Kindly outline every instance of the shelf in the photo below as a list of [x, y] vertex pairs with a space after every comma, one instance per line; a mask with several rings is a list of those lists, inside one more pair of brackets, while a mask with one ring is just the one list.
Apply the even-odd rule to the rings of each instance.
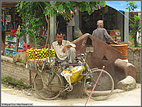
[[15, 51], [14, 49], [6, 48], [4, 48], [8, 50]]
[[5, 41], [11, 43], [15, 43], [17, 42], [11, 41]]
[[19, 38], [18, 40], [18, 35], [14, 33], [9, 32], [5, 32], [5, 37], [6, 35], [5, 39], [6, 37], [5, 43], [6, 45], [5, 46], [9, 45], [7, 46], [11, 46], [16, 47], [14, 49], [12, 48], [5, 47], [6, 51], [13, 52], [17, 52], [18, 50], [17, 51], [18, 47], [18, 42]]
[[23, 49], [23, 47], [19, 47], [17, 48]]
[[7, 34], [12, 35], [16, 35], [17, 37], [17, 34], [9, 32], [5, 32], [6, 35], [9, 35]]

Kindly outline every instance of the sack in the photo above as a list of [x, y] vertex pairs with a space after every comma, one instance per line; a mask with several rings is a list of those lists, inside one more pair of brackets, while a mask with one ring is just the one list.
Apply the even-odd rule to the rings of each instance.
[[20, 59], [25, 65], [27, 61], [26, 56], [26, 52], [21, 52], [19, 53], [18, 53], [14, 55], [13, 56], [13, 62], [18, 62]]
[[[85, 70], [85, 67], [84, 66], [76, 66], [76, 67], [74, 67], [71, 69], [71, 71], [67, 70], [66, 68], [61, 74], [62, 76], [64, 76], [68, 83], [70, 84], [80, 80], [83, 78], [83, 76], [80, 76], [80, 74]], [[80, 76], [80, 77], [79, 76]], [[79, 78], [78, 78], [79, 77]]]

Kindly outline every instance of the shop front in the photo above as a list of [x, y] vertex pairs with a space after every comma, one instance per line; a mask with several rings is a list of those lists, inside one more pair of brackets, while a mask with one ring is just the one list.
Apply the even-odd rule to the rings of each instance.
[[18, 28], [19, 24], [20, 26], [22, 22], [21, 23], [21, 18], [19, 17], [17, 12], [16, 10], [16, 6], [17, 2], [2, 2], [1, 17], [2, 32], [1, 41], [2, 45], [1, 46], [1, 50], [2, 48], [1, 53], [2, 55], [6, 55], [11, 56], [17, 53], [18, 52], [18, 48], [20, 48], [19, 45], [19, 36], [21, 35], [16, 34], [16, 32]]
[[123, 32], [124, 34], [124, 16], [118, 11], [108, 6], [104, 7], [98, 10], [96, 10], [90, 15], [89, 16], [87, 12], [80, 13], [82, 12], [80, 12], [79, 16], [80, 14], [79, 18], [80, 16], [80, 26], [79, 26], [81, 30], [83, 33], [87, 33], [92, 34], [93, 30], [95, 30], [97, 27], [97, 21], [99, 20], [103, 20], [104, 22], [104, 27], [113, 38], [115, 40], [123, 41], [124, 36]]

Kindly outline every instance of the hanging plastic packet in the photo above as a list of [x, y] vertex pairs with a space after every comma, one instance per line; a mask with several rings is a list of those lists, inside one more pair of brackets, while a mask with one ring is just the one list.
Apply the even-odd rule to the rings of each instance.
[[60, 75], [64, 76], [64, 77], [71, 87], [71, 82], [70, 78], [72, 75], [72, 73], [66, 69], [60, 73], [62, 74]]
[[[61, 75], [64, 76], [68, 83], [70, 84], [82, 79], [84, 77], [79, 75], [84, 71], [85, 71], [85, 67], [83, 66], [75, 66], [77, 67], [72, 67], [72, 69], [70, 68], [68, 68], [61, 72]], [[70, 70], [70, 71], [69, 72], [69, 70]]]

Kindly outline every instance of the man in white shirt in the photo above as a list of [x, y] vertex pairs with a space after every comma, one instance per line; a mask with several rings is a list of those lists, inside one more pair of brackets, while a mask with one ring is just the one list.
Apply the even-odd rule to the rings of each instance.
[[52, 48], [55, 49], [56, 55], [58, 59], [62, 62], [64, 61], [68, 61], [70, 63], [75, 63], [76, 61], [75, 62], [76, 52], [76, 48], [75, 50], [76, 45], [70, 42], [71, 41], [63, 40], [63, 36], [62, 33], [57, 33], [56, 38], [57, 41], [53, 42], [52, 44]]

